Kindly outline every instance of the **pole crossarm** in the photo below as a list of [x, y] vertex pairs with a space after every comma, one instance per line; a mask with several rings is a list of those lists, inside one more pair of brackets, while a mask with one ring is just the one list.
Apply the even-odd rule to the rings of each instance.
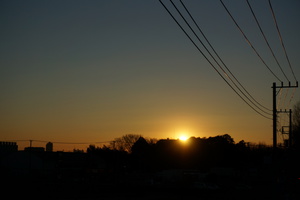
[[277, 110], [277, 113], [290, 113], [292, 111], [288, 110], [285, 110], [287, 109], [283, 110], [279, 109], [281, 110]]
[[[290, 81], [288, 85], [283, 85], [283, 82], [281, 82], [281, 85], [277, 86], [275, 84], [275, 88], [298, 88], [298, 80], [295, 85], [291, 85], [291, 83]], [[272, 89], [274, 87], [273, 85]]]

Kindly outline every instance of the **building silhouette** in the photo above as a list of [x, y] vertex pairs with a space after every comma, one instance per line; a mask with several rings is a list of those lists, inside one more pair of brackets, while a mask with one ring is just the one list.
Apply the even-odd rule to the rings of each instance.
[[0, 142], [0, 152], [5, 152], [18, 151], [18, 146], [16, 142], [2, 142], [4, 141]]
[[48, 152], [52, 152], [53, 150], [53, 143], [49, 142], [46, 144], [46, 151]]

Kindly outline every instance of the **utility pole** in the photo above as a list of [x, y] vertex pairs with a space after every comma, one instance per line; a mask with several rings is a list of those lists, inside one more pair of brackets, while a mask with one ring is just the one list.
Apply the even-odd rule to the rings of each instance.
[[31, 177], [32, 169], [31, 171], [32, 165], [32, 140], [29, 140], [30, 142], [29, 157], [29, 181], [31, 181]]
[[[288, 85], [283, 85], [283, 83], [282, 81], [280, 86], [276, 86], [276, 82], [273, 82], [273, 87], [272, 85], [273, 91], [273, 150], [276, 151], [277, 147], [277, 113], [276, 96], [277, 96], [276, 91], [277, 88], [281, 89], [288, 88], [298, 88], [298, 82], [297, 80], [296, 85], [292, 86], [290, 82], [289, 83]], [[290, 134], [291, 132], [292, 128], [291, 127], [291, 111], [290, 109]], [[291, 134], [288, 136], [290, 137], [289, 142], [291, 144], [292, 137]]]
[[277, 147], [277, 113], [276, 92], [276, 82], [273, 82], [273, 88], [272, 86], [273, 90], [273, 150], [275, 151]]
[[[277, 113], [289, 113], [289, 126], [282, 126], [282, 134], [287, 134], [289, 136], [288, 145], [289, 149], [292, 145], [292, 140], [293, 140], [292, 136], [293, 138], [292, 133], [292, 111], [290, 108], [287, 112], [287, 110], [283, 110], [279, 109], [281, 110], [277, 111]], [[288, 128], [288, 131], [285, 131], [284, 128]]]

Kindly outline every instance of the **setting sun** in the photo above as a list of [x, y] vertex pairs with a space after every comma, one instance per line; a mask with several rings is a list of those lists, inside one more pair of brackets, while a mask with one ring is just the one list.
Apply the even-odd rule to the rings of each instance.
[[183, 135], [182, 135], [178, 138], [182, 141], [185, 141], [189, 138], [187, 136]]

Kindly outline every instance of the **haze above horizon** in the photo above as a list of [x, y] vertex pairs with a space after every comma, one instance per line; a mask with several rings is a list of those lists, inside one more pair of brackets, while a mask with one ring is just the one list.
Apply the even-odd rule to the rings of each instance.
[[[0, 23], [2, 27], [0, 34], [0, 92], [0, 140], [25, 140], [32, 139], [50, 141], [108, 141], [126, 134], [140, 134], [145, 137], [160, 138], [179, 138], [183, 132], [186, 136], [205, 137], [226, 134], [231, 135], [235, 141], [264, 142], [271, 145], [272, 139], [272, 121], [261, 116], [254, 111], [234, 93], [197, 50], [158, 1], [78, 1], [0, 1]], [[249, 46], [218, 0], [213, 1], [183, 1], [209, 40], [225, 63], [250, 93], [262, 104], [272, 110], [272, 82], [280, 84], [268, 70]], [[300, 2], [273, 0], [272, 4], [285, 46], [296, 76], [300, 75], [300, 58], [298, 54], [300, 49]], [[224, 1], [227, 7], [276, 75], [286, 83], [285, 77], [277, 66], [269, 50], [245, 1]], [[294, 79], [284, 55], [270, 9], [267, 1], [250, 0], [251, 5], [287, 77], [294, 83]], [[300, 98], [299, 92], [291, 89], [278, 91], [278, 109], [290, 109]], [[184, 23], [168, 1], [163, 1], [181, 23]], [[282, 126], [287, 120], [287, 116], [280, 116]], [[173, 2], [184, 12], [179, 1]]]

